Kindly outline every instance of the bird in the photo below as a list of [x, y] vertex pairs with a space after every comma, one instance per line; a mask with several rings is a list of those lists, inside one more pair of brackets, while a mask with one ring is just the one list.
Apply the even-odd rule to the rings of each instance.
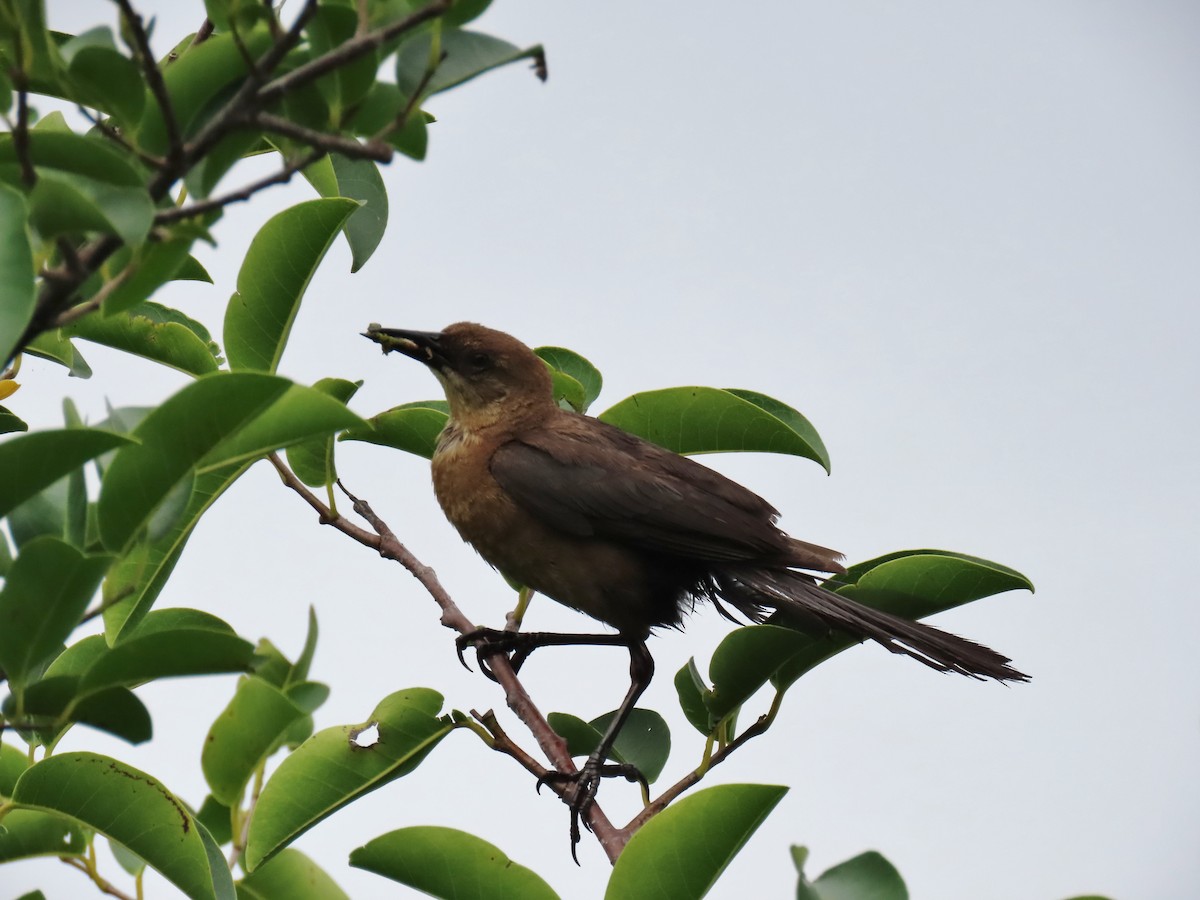
[[939, 670], [1003, 682], [1029, 681], [1003, 654], [933, 627], [866, 606], [821, 586], [823, 578], [845, 572], [841, 552], [789, 536], [776, 525], [780, 513], [761, 496], [706, 466], [593, 417], [563, 408], [555, 400], [549, 368], [529, 347], [511, 335], [472, 322], [458, 322], [437, 333], [369, 326], [363, 336], [424, 364], [443, 387], [450, 411], [430, 463], [434, 490], [444, 514], [465, 541], [506, 577], [615, 629], [615, 634], [567, 635], [480, 630], [465, 637], [481, 652], [512, 651], [518, 663], [535, 647], [574, 643], [623, 645], [630, 653], [630, 687], [595, 751], [573, 776], [575, 786], [564, 795], [572, 814], [572, 852], [579, 839], [578, 817], [594, 799], [602, 774], [622, 774], [622, 767], [605, 765], [614, 739], [652, 678], [655, 666], [645, 640], [658, 628], [682, 626], [685, 615], [701, 600], [727, 604], [757, 624], [776, 611], [787, 624], [821, 636], [835, 630], [859, 640], [869, 639]]

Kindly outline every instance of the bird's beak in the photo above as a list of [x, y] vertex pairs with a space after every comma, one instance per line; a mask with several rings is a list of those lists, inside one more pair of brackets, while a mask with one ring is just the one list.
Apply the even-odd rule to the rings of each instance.
[[442, 336], [440, 332], [427, 332], [385, 328], [372, 322], [363, 336], [379, 344], [385, 354], [394, 350], [434, 368], [446, 360], [440, 351]]

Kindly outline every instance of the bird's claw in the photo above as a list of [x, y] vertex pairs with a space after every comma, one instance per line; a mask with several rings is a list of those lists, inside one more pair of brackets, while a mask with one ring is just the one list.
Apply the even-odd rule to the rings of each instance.
[[570, 811], [570, 836], [572, 857], [578, 866], [577, 847], [581, 839], [580, 821], [591, 832], [591, 827], [584, 816], [594, 802], [602, 778], [618, 777], [647, 786], [646, 779], [637, 767], [628, 763], [601, 764], [597, 758], [589, 757], [577, 772], [567, 773], [551, 770], [544, 772], [537, 780], [535, 788], [539, 794], [543, 784], [553, 784], [567, 788], [560, 794]]
[[496, 677], [487, 661], [488, 657], [498, 654], [509, 655], [509, 663], [514, 672], [518, 672], [525, 661], [538, 645], [532, 642], [529, 636], [521, 632], [510, 631], [487, 628], [477, 628], [456, 638], [456, 650], [460, 663], [470, 671], [470, 666], [466, 663], [464, 653], [468, 647], [474, 646], [481, 671], [491, 680], [496, 681]]

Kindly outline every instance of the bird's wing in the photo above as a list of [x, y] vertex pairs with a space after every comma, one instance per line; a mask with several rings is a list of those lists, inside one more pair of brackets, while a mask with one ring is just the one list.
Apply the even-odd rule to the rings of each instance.
[[583, 537], [598, 536], [653, 552], [717, 562], [775, 559], [788, 555], [794, 542], [772, 524], [778, 513], [761, 497], [710, 469], [597, 420], [583, 417], [562, 417], [551, 427], [526, 432], [496, 449], [489, 468], [496, 482], [524, 509], [559, 530]]

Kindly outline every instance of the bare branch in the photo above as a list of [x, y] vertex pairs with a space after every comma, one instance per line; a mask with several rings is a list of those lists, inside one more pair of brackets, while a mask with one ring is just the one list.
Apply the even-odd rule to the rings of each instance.
[[223, 196], [195, 202], [185, 207], [175, 207], [159, 211], [155, 217], [156, 224], [165, 224], [197, 216], [235, 203], [247, 201], [258, 192], [274, 185], [287, 183], [298, 172], [327, 155], [323, 149], [316, 149], [292, 161], [286, 163], [279, 171]]
[[363, 158], [385, 163], [390, 162], [393, 156], [393, 149], [388, 145], [373, 139], [365, 143], [352, 139], [307, 128], [285, 118], [261, 112], [249, 119], [249, 123], [270, 132], [277, 133], [328, 152], [336, 152], [351, 158]]
[[[20, 166], [22, 180], [26, 186], [31, 188], [37, 183], [37, 175], [31, 160], [29, 146], [29, 129], [27, 95], [27, 78], [25, 73], [22, 69], [16, 79], [18, 112], [16, 127], [13, 132], [14, 150]], [[16, 41], [18, 47], [22, 42]]]
[[130, 0], [113, 0], [121, 10], [122, 16], [127, 24], [135, 44], [134, 48], [141, 61], [143, 73], [162, 115], [168, 141], [168, 159], [175, 163], [182, 159], [183, 151], [183, 142], [175, 112], [161, 72], [157, 65], [141, 15], [134, 10]]
[[258, 90], [258, 100], [264, 104], [278, 99], [289, 91], [309, 83], [323, 75], [380, 47], [386, 43], [426, 22], [444, 14], [451, 7], [451, 0], [435, 0], [431, 4], [418, 10], [406, 17], [381, 28], [352, 38], [331, 51], [283, 75]]

